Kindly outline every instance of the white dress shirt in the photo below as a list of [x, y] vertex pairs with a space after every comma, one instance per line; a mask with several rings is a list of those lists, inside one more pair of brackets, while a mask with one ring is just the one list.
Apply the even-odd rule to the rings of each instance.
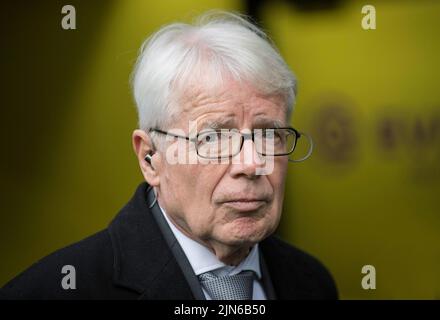
[[[266, 296], [261, 283], [261, 273], [259, 255], [258, 244], [255, 245], [245, 259], [237, 266], [230, 266], [225, 264], [218, 259], [215, 254], [206, 247], [185, 235], [178, 229], [168, 217], [164, 209], [160, 206], [159, 206], [167, 222], [189, 261], [196, 276], [206, 272], [212, 272], [218, 276], [234, 275], [240, 273], [241, 271], [248, 270], [255, 272], [256, 276], [253, 282], [253, 300], [266, 300]], [[207, 300], [212, 300], [212, 299], [202, 286], [203, 292]]]

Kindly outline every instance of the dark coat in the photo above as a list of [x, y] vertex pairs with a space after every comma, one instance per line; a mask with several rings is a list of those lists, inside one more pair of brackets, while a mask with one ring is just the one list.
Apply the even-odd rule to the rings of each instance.
[[[65, 248], [61, 249], [42, 259], [5, 285], [0, 291], [0, 297], [8, 299], [193, 299], [204, 299], [202, 292], [185, 256], [169, 228], [153, 214], [147, 203], [148, 184], [142, 183], [132, 198], [110, 224], [108, 228]], [[265, 290], [269, 298], [284, 299], [337, 299], [337, 290], [332, 277], [322, 264], [314, 258], [274, 236], [271, 236], [259, 243]], [[66, 274], [60, 273], [64, 265], [73, 265], [76, 271], [76, 289], [63, 289], [61, 283]]]

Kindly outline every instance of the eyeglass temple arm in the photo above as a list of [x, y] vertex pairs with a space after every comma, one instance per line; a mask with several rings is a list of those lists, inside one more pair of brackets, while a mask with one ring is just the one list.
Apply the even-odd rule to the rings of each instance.
[[172, 137], [187, 139], [185, 140], [191, 141], [190, 137], [184, 136], [177, 134], [164, 131], [163, 131], [159, 129], [149, 129], [149, 132], [157, 132], [165, 135], [174, 136]]
[[297, 131], [298, 135], [298, 139], [303, 136], [307, 138], [310, 144], [310, 147], [306, 155], [303, 157], [299, 159], [288, 159], [289, 162], [293, 162], [293, 163], [297, 162], [301, 162], [309, 158], [311, 155], [313, 151], [314, 146], [313, 141], [310, 135], [304, 132], [301, 132]]

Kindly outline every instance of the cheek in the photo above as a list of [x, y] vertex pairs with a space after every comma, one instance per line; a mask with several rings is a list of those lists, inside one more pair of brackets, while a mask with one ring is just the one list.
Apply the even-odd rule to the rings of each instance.
[[287, 175], [287, 166], [288, 162], [286, 157], [285, 159], [280, 159], [279, 163], [277, 163], [274, 172], [268, 178], [272, 187], [274, 191], [273, 203], [270, 212], [270, 219], [274, 221], [278, 222], [281, 216], [282, 212], [283, 203], [285, 192], [285, 183]]
[[216, 214], [214, 205], [212, 202], [212, 196], [214, 191], [224, 172], [224, 168], [220, 165], [207, 165], [195, 164], [193, 165], [175, 165], [168, 169], [166, 177], [167, 183], [171, 185], [170, 192], [174, 192], [171, 196], [176, 207], [178, 208], [179, 216], [185, 220], [187, 225], [196, 233], [202, 233], [214, 225], [219, 218]]
[[163, 193], [163, 197], [168, 207], [168, 211], [180, 219], [187, 220], [187, 216], [192, 210], [191, 206], [194, 200], [198, 198], [197, 193], [197, 180], [190, 170], [190, 167], [186, 168], [181, 165], [176, 165], [168, 164], [163, 172], [163, 179], [161, 182], [161, 188]]
[[287, 157], [280, 157], [281, 159], [275, 163], [275, 168], [273, 174], [269, 176], [269, 179], [276, 193], [276, 195], [283, 195], [284, 193], [285, 181], [287, 177], [288, 161]]

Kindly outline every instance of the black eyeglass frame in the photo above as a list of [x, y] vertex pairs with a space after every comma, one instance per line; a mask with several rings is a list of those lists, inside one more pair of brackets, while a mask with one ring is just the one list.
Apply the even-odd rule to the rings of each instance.
[[[200, 155], [198, 150], [197, 143], [199, 135], [207, 132], [198, 132], [194, 138], [177, 134], [170, 132], [164, 131], [160, 129], [155, 128], [151, 128], [147, 131], [151, 132], [155, 132], [177, 138], [185, 139], [191, 142], [195, 143], [195, 148], [198, 156], [207, 159], [222, 159], [231, 158], [240, 153], [244, 145], [244, 141], [250, 139], [255, 143], [254, 136], [254, 132], [248, 133], [244, 133], [238, 132], [241, 136], [241, 142], [239, 151], [235, 154], [231, 155], [227, 157], [207, 157]], [[275, 128], [260, 128], [260, 130], [273, 130], [282, 129], [287, 130], [295, 134], [295, 141], [291, 151], [282, 154], [270, 155], [271, 156], [285, 156], [289, 155], [293, 153], [296, 147], [298, 139], [302, 136], [302, 133], [292, 127], [279, 127]], [[267, 156], [265, 153], [256, 152], [263, 156]], [[222, 129], [212, 129], [216, 132], [218, 132]]]

